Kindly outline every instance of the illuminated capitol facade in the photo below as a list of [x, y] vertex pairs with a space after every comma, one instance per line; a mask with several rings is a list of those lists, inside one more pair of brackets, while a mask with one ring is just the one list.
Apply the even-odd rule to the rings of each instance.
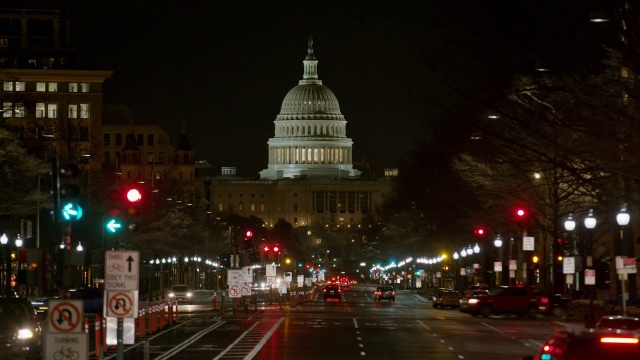
[[310, 37], [307, 55], [303, 62], [304, 72], [302, 80], [288, 92], [282, 103], [281, 109], [275, 120], [275, 134], [268, 142], [268, 167], [260, 172], [260, 180], [248, 180], [235, 176], [235, 168], [223, 168], [222, 174], [213, 179], [211, 193], [213, 210], [222, 213], [235, 213], [242, 216], [255, 216], [263, 220], [267, 226], [272, 226], [281, 218], [297, 227], [347, 228], [359, 227], [372, 220], [375, 213], [392, 189], [390, 177], [375, 179], [360, 179], [361, 172], [353, 167], [352, 154], [353, 141], [347, 137], [345, 116], [341, 114], [338, 100], [331, 90], [322, 84], [317, 72], [317, 60], [313, 52], [313, 43]]

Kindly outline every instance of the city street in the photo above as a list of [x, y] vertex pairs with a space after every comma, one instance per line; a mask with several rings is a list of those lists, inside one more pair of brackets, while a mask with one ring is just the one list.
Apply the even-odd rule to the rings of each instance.
[[[528, 355], [534, 355], [546, 338], [558, 328], [569, 324], [552, 317], [524, 318], [509, 316], [484, 318], [471, 316], [454, 309], [434, 309], [431, 303], [411, 291], [399, 291], [395, 302], [373, 302], [373, 286], [356, 285], [344, 291], [344, 301], [323, 301], [321, 297], [294, 307], [259, 306], [257, 313], [251, 305], [246, 313], [242, 308], [234, 314], [229, 308], [223, 315], [219, 309], [213, 310], [211, 303], [180, 306], [180, 321], [160, 332], [138, 339], [136, 344], [125, 347], [125, 359], [143, 359], [146, 345], [150, 359], [227, 359], [236, 358], [273, 359], [357, 359], [423, 358], [436, 359], [520, 359]], [[110, 350], [103, 358], [112, 359], [116, 358], [115, 350]]]

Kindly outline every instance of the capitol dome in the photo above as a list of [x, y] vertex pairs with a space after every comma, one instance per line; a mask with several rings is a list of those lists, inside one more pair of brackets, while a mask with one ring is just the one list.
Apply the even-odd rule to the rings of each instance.
[[313, 39], [309, 37], [307, 57], [303, 60], [304, 68], [303, 79], [287, 93], [282, 103], [281, 109], [275, 120], [275, 136], [269, 139], [269, 163], [268, 168], [260, 172], [260, 179], [271, 180], [301, 178], [357, 178], [362, 173], [352, 167], [352, 140], [346, 136], [346, 121], [340, 110], [337, 98], [329, 88], [323, 85], [317, 74], [317, 60], [313, 52]]
[[288, 92], [283, 101], [280, 114], [318, 113], [340, 113], [339, 103], [336, 97], [330, 89], [321, 84], [304, 84], [296, 86]]

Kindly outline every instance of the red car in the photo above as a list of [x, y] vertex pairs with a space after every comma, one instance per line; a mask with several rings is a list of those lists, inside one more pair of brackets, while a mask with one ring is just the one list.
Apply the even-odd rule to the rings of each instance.
[[541, 313], [548, 312], [550, 304], [548, 296], [534, 286], [514, 285], [516, 286], [502, 286], [489, 295], [470, 297], [467, 301], [465, 312], [474, 315], [481, 315], [485, 317], [494, 314], [507, 314], [526, 315], [534, 317]]

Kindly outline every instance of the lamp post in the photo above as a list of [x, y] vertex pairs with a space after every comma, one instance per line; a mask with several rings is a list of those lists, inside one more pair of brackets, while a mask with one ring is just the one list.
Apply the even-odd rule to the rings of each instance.
[[478, 243], [477, 242], [473, 248], [474, 258], [474, 266], [473, 264], [475, 277], [474, 279], [476, 284], [482, 282], [481, 280], [482, 276], [482, 267], [480, 263], [478, 261], [477, 256], [480, 252], [480, 248]]
[[[619, 226], [619, 235], [618, 246], [615, 246], [616, 255], [617, 257], [619, 253], [621, 256], [623, 252], [624, 238], [624, 227], [628, 225], [630, 221], [630, 216], [626, 208], [626, 204], [623, 204], [622, 208], [616, 217], [616, 221]], [[626, 298], [625, 281], [627, 278], [627, 273], [620, 274], [622, 296], [623, 316], [627, 316]]]
[[[454, 260], [458, 260], [460, 256], [458, 253], [459, 252], [454, 252], [453, 256]], [[457, 275], [454, 269], [455, 282], [453, 282], [457, 284], [457, 282], [458, 274]], [[458, 263], [458, 273], [460, 272], [460, 263]]]
[[499, 233], [494, 241], [494, 247], [498, 249], [498, 262], [500, 262], [500, 271], [497, 271], [494, 266], [494, 270], [496, 274], [496, 286], [498, 286], [502, 285], [502, 271], [503, 273], [502, 265], [503, 251], [502, 244], [503, 246], [503, 241], [500, 236], [500, 234]]
[[[593, 305], [595, 293], [595, 272], [593, 269], [593, 230], [597, 224], [597, 220], [593, 214], [593, 209], [589, 209], [588, 215], [584, 218], [584, 226], [587, 231], [588, 237], [588, 241], [585, 248], [586, 270], [583, 279], [585, 287], [588, 289], [589, 301], [589, 311], [585, 315], [585, 327], [593, 327], [595, 319], [594, 309]], [[570, 213], [564, 223], [565, 230], [570, 232], [576, 229], [576, 223], [571, 214]], [[570, 255], [577, 254], [577, 247], [574, 239], [572, 239], [572, 250]], [[587, 282], [587, 272], [592, 274]]]
[[3, 233], [0, 237], [0, 243], [2, 246], [2, 263], [3, 269], [1, 279], [3, 280], [2, 285], [4, 290], [2, 292], [6, 295], [8, 295], [10, 291], [9, 279], [10, 277], [10, 270], [6, 264], [5, 250], [5, 246], [8, 242], [8, 237]]

